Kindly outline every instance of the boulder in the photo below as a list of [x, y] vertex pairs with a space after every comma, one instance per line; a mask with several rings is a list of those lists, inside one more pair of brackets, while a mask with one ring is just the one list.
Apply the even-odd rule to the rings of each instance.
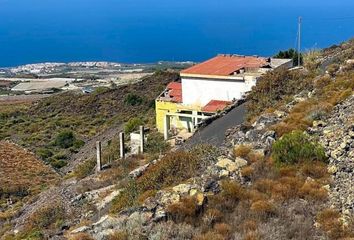
[[180, 184], [178, 185], [174, 187], [173, 186], [173, 191], [176, 192], [180, 193], [181, 194], [188, 194], [188, 193], [190, 190], [191, 189], [191, 185], [189, 184]]
[[226, 170], [230, 172], [235, 172], [238, 168], [237, 164], [231, 160], [230, 159], [221, 157], [220, 159], [219, 157], [217, 164], [216, 162], [216, 166], [222, 169]]
[[312, 123], [313, 127], [325, 127], [326, 125], [327, 124], [323, 121], [319, 120], [317, 121], [316, 119], [314, 122], [313, 120], [313, 125]]
[[180, 195], [178, 193], [174, 192], [164, 191], [163, 190], [158, 192], [159, 198], [158, 203], [161, 205], [167, 206], [168, 205], [179, 202], [180, 200]]
[[150, 165], [149, 163], [147, 164], [146, 164], [130, 172], [129, 175], [130, 177], [135, 178], [140, 177], [147, 169]]
[[239, 169], [247, 165], [248, 163], [246, 160], [240, 157], [236, 157], [235, 162], [236, 168]]

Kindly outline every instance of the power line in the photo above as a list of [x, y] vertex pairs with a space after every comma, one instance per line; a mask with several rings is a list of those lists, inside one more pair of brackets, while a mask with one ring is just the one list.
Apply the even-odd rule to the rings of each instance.
[[302, 22], [302, 18], [300, 15], [298, 22], [298, 66], [302, 65], [301, 64], [301, 28]]

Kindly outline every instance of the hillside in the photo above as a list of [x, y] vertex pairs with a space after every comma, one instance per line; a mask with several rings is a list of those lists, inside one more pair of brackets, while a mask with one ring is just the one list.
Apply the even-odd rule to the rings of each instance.
[[[173, 72], [158, 72], [153, 75], [149, 76], [134, 84], [110, 88], [100, 88], [91, 94], [83, 94], [80, 92], [66, 92], [43, 99], [35, 103], [30, 103], [19, 105], [0, 105], [0, 139], [9, 139], [33, 151], [44, 161], [49, 163], [55, 168], [59, 169], [68, 164], [73, 159], [72, 155], [79, 152], [86, 142], [108, 129], [115, 127], [118, 135], [118, 130], [123, 128], [123, 123], [127, 122], [132, 118], [138, 118], [148, 126], [153, 126], [154, 116], [154, 100], [168, 82], [178, 79], [178, 74]], [[66, 134], [70, 135], [72, 143], [68, 146], [60, 146], [57, 141], [61, 134]]]
[[46, 166], [42, 161], [38, 159], [30, 152], [12, 143], [0, 141], [0, 224], [11, 218], [21, 206], [25, 202], [29, 200], [42, 191], [57, 183], [59, 179], [59, 175], [53, 171], [50, 167]]
[[[157, 134], [149, 144], [149, 151], [144, 154], [114, 161], [109, 168], [97, 173], [92, 172], [95, 162], [86, 157], [72, 168], [72, 172], [64, 176], [59, 183], [43, 191], [32, 201], [26, 203], [0, 227], [6, 228], [3, 239], [96, 239], [101, 240], [170, 239], [217, 240], [300, 239], [350, 239], [354, 237], [354, 192], [352, 184], [354, 180], [352, 160], [354, 156], [354, 94], [354, 40], [323, 50], [307, 52], [304, 56], [304, 68], [272, 71], [261, 77], [247, 98], [247, 121], [228, 130], [221, 146], [199, 145], [183, 150], [169, 151]], [[42, 100], [35, 104], [22, 106], [20, 110], [6, 109], [0, 134], [34, 150], [38, 153], [48, 153], [44, 149], [51, 151], [54, 155], [42, 160], [53, 163], [54, 156], [65, 153], [74, 162], [81, 158], [79, 153], [103, 134], [108, 139], [115, 132], [122, 129], [122, 124], [136, 117], [143, 119], [148, 126], [153, 126], [153, 100], [167, 82], [179, 78], [177, 73], [157, 73], [137, 84], [110, 89], [100, 89], [91, 95], [83, 95], [73, 92], [61, 94]], [[73, 145], [67, 148], [61, 148], [57, 136], [61, 134], [63, 129], [74, 133], [60, 136], [71, 136]], [[116, 151], [117, 144], [113, 140], [107, 151]], [[79, 144], [82, 139], [86, 145]]]

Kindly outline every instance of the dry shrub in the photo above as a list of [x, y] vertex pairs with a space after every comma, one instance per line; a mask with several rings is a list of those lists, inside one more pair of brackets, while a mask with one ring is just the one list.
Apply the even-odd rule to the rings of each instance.
[[244, 178], [245, 177], [251, 178], [251, 177], [254, 173], [255, 171], [253, 167], [251, 166], [247, 166], [243, 168], [242, 167], [241, 174]]
[[243, 238], [243, 240], [259, 240], [260, 238], [258, 234], [256, 232], [251, 231], [247, 233], [246, 233]]
[[128, 234], [124, 231], [117, 231], [109, 235], [107, 240], [128, 240], [129, 238]]
[[65, 210], [63, 206], [60, 202], [54, 202], [50, 205], [44, 206], [33, 213], [28, 220], [29, 228], [33, 229], [34, 228], [46, 229], [60, 227], [59, 225], [64, 221], [65, 217]]
[[317, 221], [320, 225], [320, 228], [325, 232], [326, 232], [331, 239], [350, 239], [348, 238], [354, 237], [354, 233], [353, 229], [346, 227], [341, 220], [341, 216], [339, 212], [337, 210], [331, 209], [323, 209], [317, 216]]
[[276, 130], [276, 132], [278, 136], [282, 136], [287, 133], [289, 133], [295, 130], [304, 130], [311, 126], [312, 124], [312, 119], [309, 118], [310, 112], [314, 109], [316, 109], [316, 105], [314, 101], [312, 100], [306, 100], [308, 101], [303, 101], [295, 105], [294, 107], [286, 119], [272, 127], [275, 132]]
[[191, 223], [195, 222], [196, 217], [199, 215], [199, 210], [200, 210], [195, 197], [184, 197], [186, 198], [182, 198], [180, 202], [172, 204], [168, 206], [167, 210], [171, 219], [176, 222], [182, 222]]
[[330, 79], [332, 78], [328, 76], [325, 76], [315, 79], [314, 83], [314, 87], [318, 89], [322, 89], [328, 85], [334, 80]]
[[271, 191], [273, 187], [276, 183], [274, 180], [268, 179], [258, 179], [254, 184], [254, 188], [260, 192], [263, 193], [267, 193], [271, 192]]
[[203, 217], [204, 222], [209, 226], [217, 222], [221, 221], [222, 217], [223, 219], [223, 214], [218, 209], [212, 208], [208, 208]]
[[333, 93], [331, 97], [327, 100], [330, 104], [335, 105], [336, 105], [342, 102], [346, 99], [353, 94], [353, 90], [349, 88], [343, 91]]
[[76, 234], [69, 238], [69, 240], [94, 240], [94, 238], [92, 238], [89, 234], [85, 233], [79, 233], [77, 234]]
[[233, 153], [235, 157], [237, 157], [246, 158], [251, 151], [252, 150], [250, 146], [246, 145], [239, 145], [235, 147]]
[[297, 173], [297, 169], [296, 166], [293, 166], [289, 165], [287, 166], [283, 166], [279, 168], [279, 173], [280, 177], [295, 177]]
[[306, 181], [303, 185], [299, 190], [299, 194], [303, 197], [312, 200], [319, 201], [323, 201], [327, 199], [328, 194], [326, 189], [322, 188], [321, 184], [320, 184], [315, 181]]
[[264, 159], [264, 156], [260, 153], [253, 151], [252, 151], [247, 155], [247, 159], [252, 163], [254, 163], [260, 161]]
[[259, 200], [251, 204], [250, 210], [256, 214], [258, 216], [268, 216], [275, 215], [276, 213], [276, 207], [270, 201], [266, 200]]
[[225, 199], [237, 202], [240, 200], [244, 199], [247, 197], [247, 193], [245, 189], [237, 182], [230, 180], [228, 181], [224, 180], [226, 181], [222, 181], [221, 185], [222, 191], [222, 195]]
[[212, 232], [214, 231], [210, 231], [204, 234], [197, 235], [197, 236], [192, 239], [194, 240], [225, 240], [224, 236], [218, 233]]
[[248, 219], [246, 220], [242, 223], [240, 227], [241, 231], [245, 232], [256, 231], [258, 226], [258, 224], [256, 220], [252, 219]]
[[159, 163], [150, 167], [141, 177], [137, 179], [137, 183], [142, 191], [153, 190], [158, 190], [181, 182], [195, 176], [200, 169], [206, 166], [209, 162], [214, 160], [215, 156], [215, 149], [208, 146], [202, 146], [195, 148], [188, 152], [180, 151], [168, 153]]
[[280, 201], [288, 200], [294, 198], [298, 197], [299, 188], [303, 185], [303, 180], [297, 177], [281, 177], [273, 187], [271, 191], [271, 192], [273, 199]]
[[290, 125], [285, 123], [286, 122], [279, 122], [281, 123], [277, 123], [270, 128], [276, 132], [278, 136], [283, 136], [285, 134], [290, 132], [294, 130], [294, 127]]
[[253, 202], [266, 199], [269, 197], [267, 195], [255, 189], [254, 189], [247, 191], [248, 198]]
[[141, 204], [143, 204], [145, 201], [147, 199], [155, 196], [157, 192], [156, 190], [147, 190], [138, 197], [138, 202]]
[[231, 235], [232, 231], [232, 229], [230, 225], [225, 223], [218, 223], [214, 225], [214, 228], [215, 232], [225, 237], [229, 237]]
[[325, 163], [317, 161], [313, 162], [309, 162], [304, 164], [301, 168], [301, 172], [306, 176], [308, 176], [315, 179], [327, 178], [329, 176], [327, 168], [327, 166]]

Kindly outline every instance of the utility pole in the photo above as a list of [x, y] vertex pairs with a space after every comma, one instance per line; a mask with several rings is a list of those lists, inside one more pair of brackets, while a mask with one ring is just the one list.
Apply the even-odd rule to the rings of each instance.
[[300, 16], [298, 20], [298, 65], [300, 68], [301, 64], [301, 33], [302, 21], [302, 17]]

